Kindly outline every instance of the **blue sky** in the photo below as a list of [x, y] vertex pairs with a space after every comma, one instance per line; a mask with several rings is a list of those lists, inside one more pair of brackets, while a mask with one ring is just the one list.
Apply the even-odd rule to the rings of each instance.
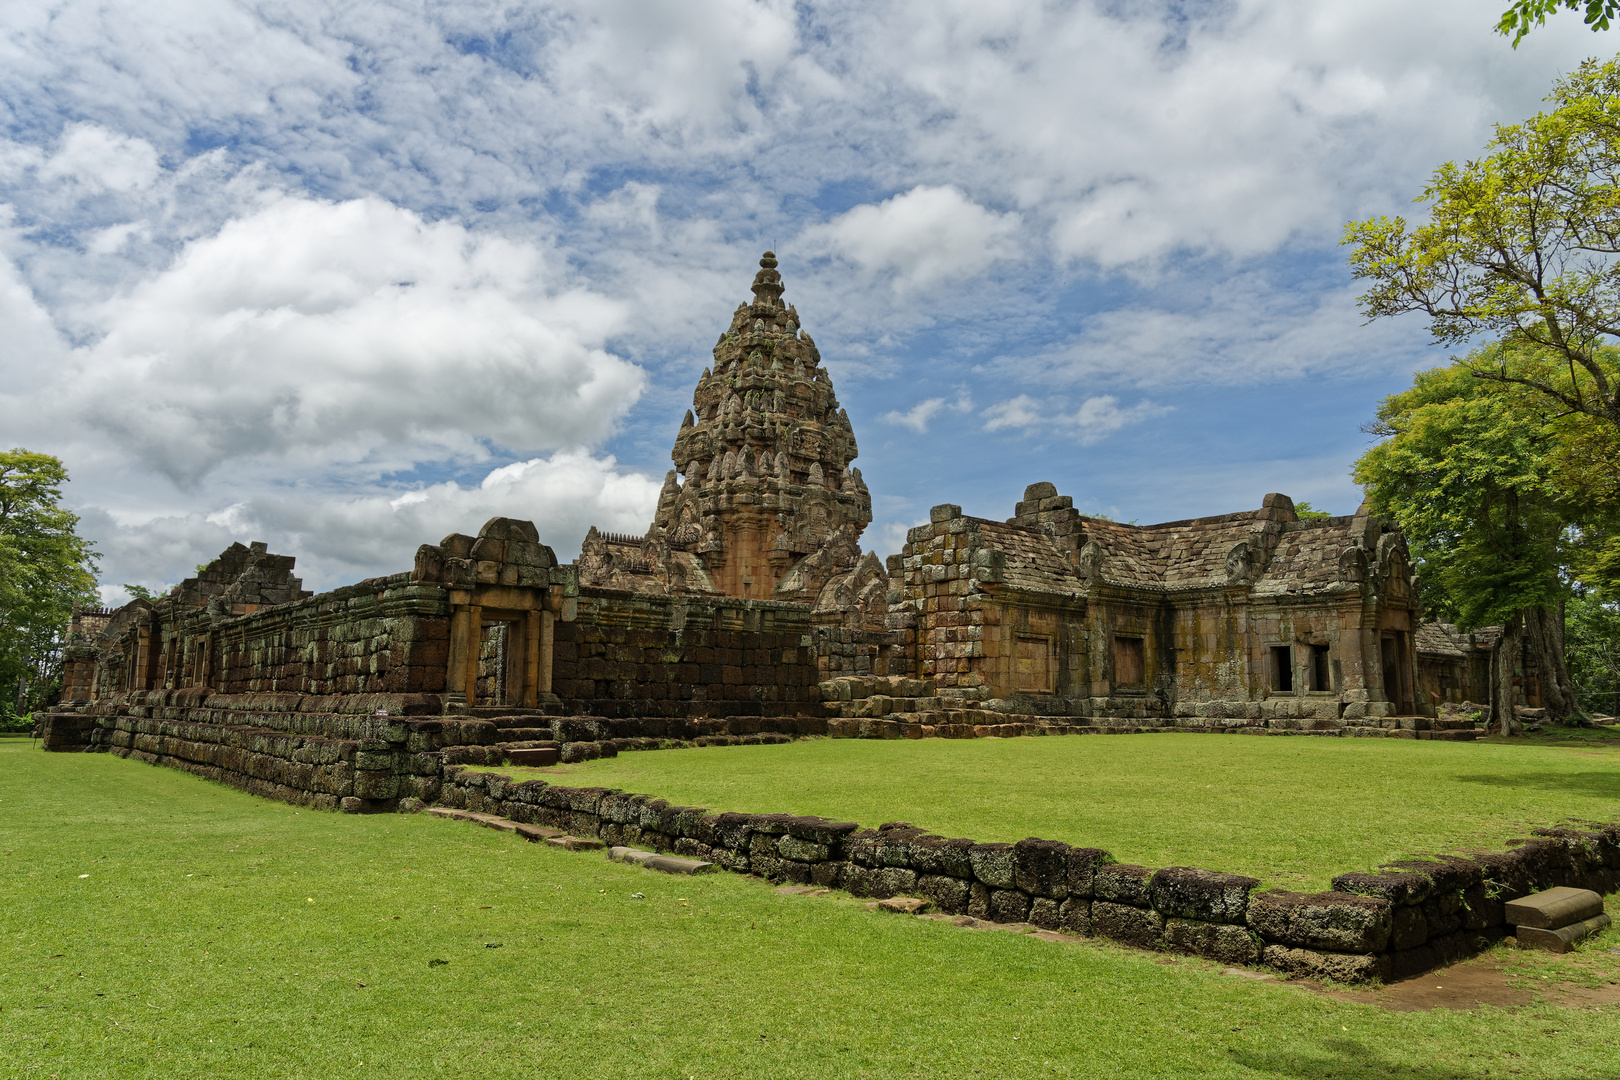
[[1348, 468], [1367, 440], [1357, 427], [1417, 369], [1443, 361], [1417, 318], [1363, 327], [1338, 239], [1348, 218], [1405, 212], [1437, 164], [1477, 153], [1495, 124], [1532, 114], [1558, 75], [1611, 44], [1568, 16], [1513, 48], [1490, 32], [1498, 4], [1290, 1], [828, 4], [713, 0], [555, 4], [65, 2], [0, 10], [0, 443], [58, 454], [72, 471], [69, 499], [100, 548], [109, 600], [123, 581], [161, 587], [239, 538], [297, 555], [308, 584], [323, 588], [409, 566], [415, 547], [499, 513], [529, 518], [566, 559], [590, 524], [637, 533], [647, 524], [692, 387], [765, 247], [776, 248], [788, 294], [828, 363], [856, 431], [877, 517], [865, 542], [884, 555], [939, 501], [1004, 518], [1027, 483], [1050, 479], [1086, 510], [1143, 523], [1251, 508], [1270, 490], [1343, 514], [1359, 502]]

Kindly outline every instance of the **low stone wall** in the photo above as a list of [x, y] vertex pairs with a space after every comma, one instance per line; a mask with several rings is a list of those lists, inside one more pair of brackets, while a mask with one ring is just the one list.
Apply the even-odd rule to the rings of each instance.
[[1612, 893], [1620, 876], [1620, 824], [1584, 829], [1542, 829], [1505, 851], [1409, 860], [1333, 879], [1334, 891], [1310, 894], [1274, 890], [1256, 893], [1254, 878], [1185, 867], [1152, 868], [1117, 864], [1106, 851], [1033, 838], [1010, 844], [944, 838], [900, 821], [865, 830], [853, 823], [784, 814], [721, 813], [612, 789], [565, 787], [452, 768], [447, 768], [439, 802], [622, 845], [673, 853], [774, 880], [842, 889], [861, 897], [924, 896], [943, 912], [1107, 938], [1134, 946], [1195, 954], [1231, 964], [1264, 965], [1292, 974], [1348, 981], [1403, 978], [1481, 951], [1505, 936], [1504, 902], [1558, 884]]

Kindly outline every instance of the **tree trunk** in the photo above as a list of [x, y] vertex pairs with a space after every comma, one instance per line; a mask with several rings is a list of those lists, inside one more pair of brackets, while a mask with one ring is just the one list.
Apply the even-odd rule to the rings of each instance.
[[1521, 637], [1520, 618], [1516, 615], [1504, 622], [1502, 635], [1492, 655], [1491, 676], [1491, 726], [1504, 736], [1511, 736], [1523, 732], [1515, 711], [1516, 695], [1513, 680], [1521, 651]]
[[1564, 720], [1576, 711], [1574, 693], [1564, 654], [1563, 611], [1561, 603], [1558, 608], [1537, 607], [1525, 608], [1522, 614], [1531, 654], [1535, 662], [1547, 718], [1557, 720]]

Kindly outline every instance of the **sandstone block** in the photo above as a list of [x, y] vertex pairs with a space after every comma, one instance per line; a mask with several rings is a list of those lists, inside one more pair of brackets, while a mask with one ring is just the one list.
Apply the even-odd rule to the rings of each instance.
[[1014, 844], [1013, 855], [1014, 884], [1017, 888], [1032, 895], [1061, 901], [1069, 894], [1069, 845], [1060, 842], [1044, 840], [1031, 837]]
[[1154, 871], [1144, 867], [1128, 864], [1113, 864], [1099, 867], [1094, 870], [1092, 895], [1095, 899], [1116, 904], [1124, 904], [1145, 908], [1152, 905], [1148, 889]]
[[1349, 983], [1372, 981], [1389, 978], [1391, 969], [1389, 959], [1381, 956], [1323, 951], [1272, 944], [1265, 946], [1262, 952], [1262, 963], [1294, 975]]
[[1013, 845], [1004, 843], [975, 844], [967, 850], [974, 878], [992, 888], [1011, 889], [1015, 887], [1014, 857]]
[[1291, 946], [1347, 952], [1381, 952], [1387, 947], [1392, 930], [1392, 906], [1388, 901], [1375, 897], [1338, 893], [1303, 894], [1275, 890], [1250, 897], [1247, 915], [1248, 926], [1269, 941]]
[[1259, 880], [1244, 876], [1183, 867], [1168, 867], [1160, 870], [1149, 880], [1148, 893], [1153, 907], [1165, 916], [1209, 922], [1243, 924], [1245, 919], [1250, 892]]
[[1183, 918], [1167, 918], [1165, 922], [1165, 940], [1170, 949], [1207, 957], [1228, 964], [1248, 965], [1259, 962], [1262, 946], [1256, 936], [1244, 926], [1218, 922], [1209, 922]]
[[1059, 907], [1060, 928], [1068, 932], [1083, 935], [1091, 935], [1091, 900], [1071, 895], [1068, 899], [1064, 900]]
[[877, 905], [878, 910], [896, 913], [912, 915], [920, 914], [932, 905], [927, 898], [911, 897], [891, 897], [879, 901]]
[[1102, 900], [1092, 901], [1090, 912], [1090, 932], [1095, 936], [1104, 937], [1140, 948], [1157, 949], [1163, 942], [1164, 918], [1153, 910]]
[[1567, 952], [1582, 939], [1610, 926], [1610, 916], [1601, 912], [1589, 918], [1554, 928], [1540, 928], [1523, 925], [1516, 927], [1516, 938], [1520, 947], [1538, 949], [1559, 953]]
[[1094, 896], [1094, 883], [1095, 873], [1099, 868], [1113, 863], [1112, 857], [1108, 852], [1094, 848], [1070, 848], [1068, 855], [1068, 892], [1070, 896], [1088, 898]]
[[1507, 902], [1504, 913], [1506, 921], [1515, 926], [1550, 930], [1581, 922], [1601, 913], [1604, 907], [1603, 898], [1595, 892], [1560, 886]]
[[1026, 893], [1015, 889], [991, 889], [988, 907], [990, 919], [995, 922], [1010, 923], [1026, 921], [1029, 914], [1031, 899]]

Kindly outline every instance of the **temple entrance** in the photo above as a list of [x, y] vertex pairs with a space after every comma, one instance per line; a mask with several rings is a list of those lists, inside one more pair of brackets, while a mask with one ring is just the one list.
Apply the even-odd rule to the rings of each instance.
[[1384, 693], [1396, 712], [1403, 715], [1412, 715], [1415, 711], [1412, 689], [1413, 684], [1410, 660], [1411, 652], [1408, 633], [1398, 632], [1384, 632], [1380, 640]]

